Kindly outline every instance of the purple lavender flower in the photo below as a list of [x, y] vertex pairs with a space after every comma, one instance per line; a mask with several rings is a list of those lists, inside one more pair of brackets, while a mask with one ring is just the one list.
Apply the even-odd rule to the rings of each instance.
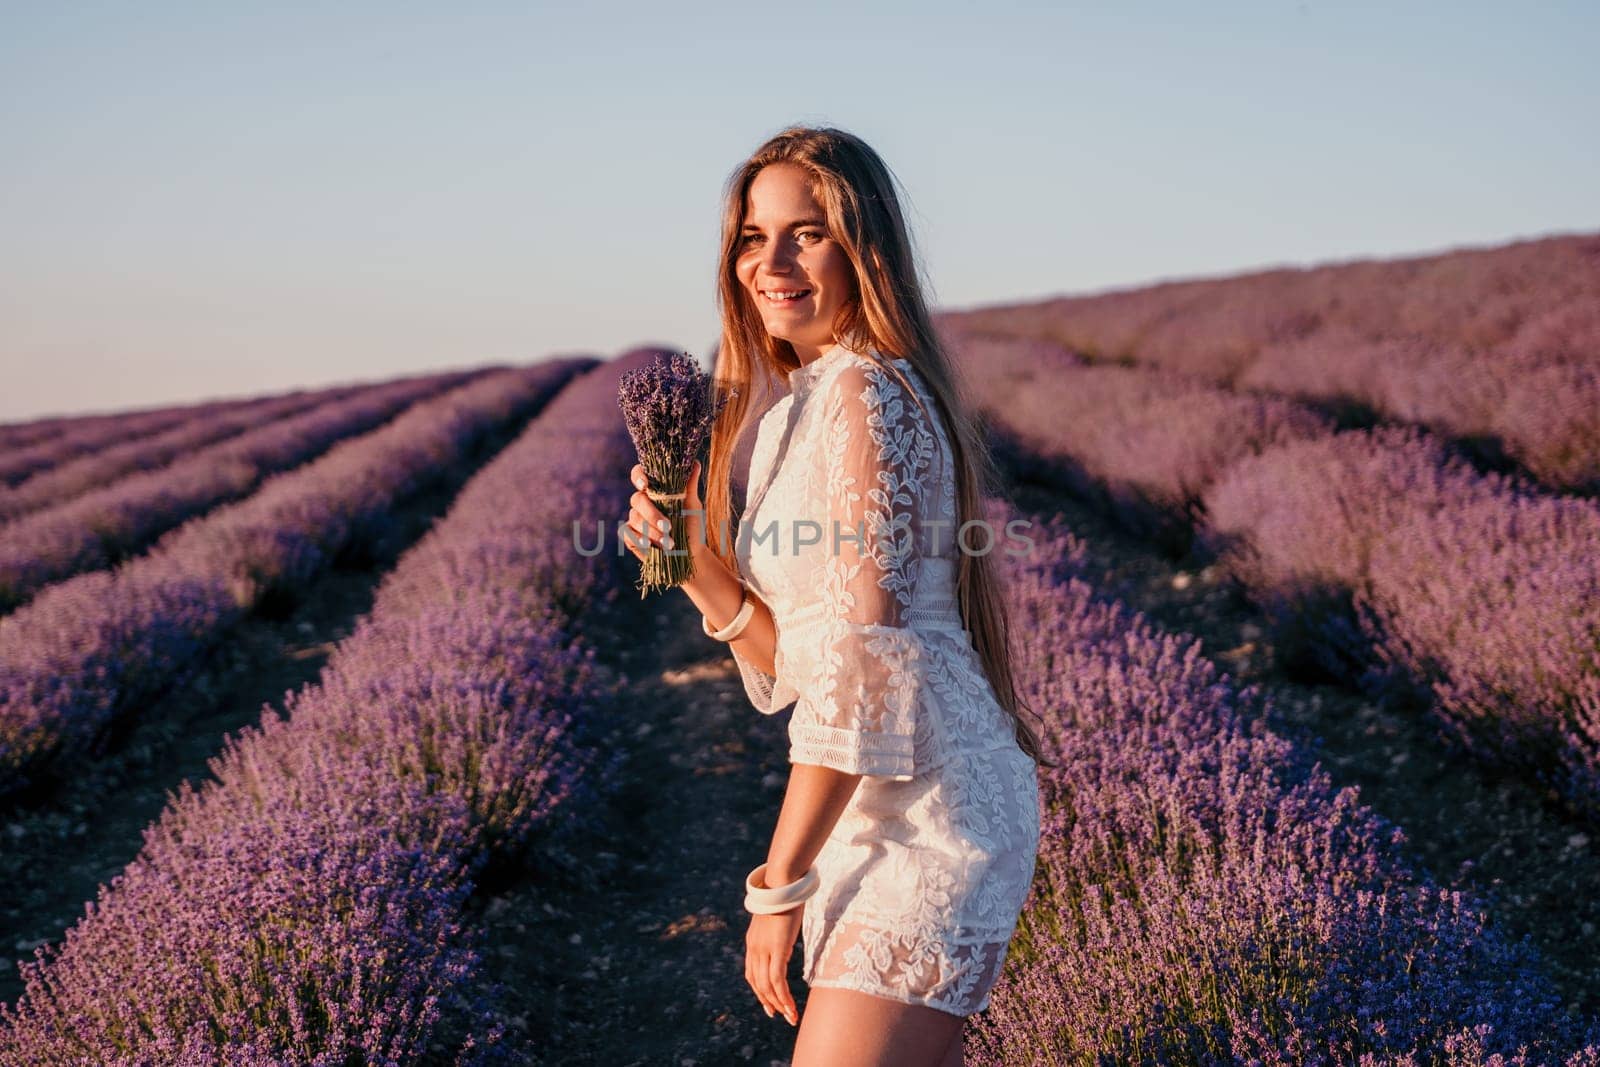
[[710, 379], [686, 353], [673, 353], [621, 378], [618, 396], [627, 428], [648, 479], [647, 492], [669, 520], [672, 543], [681, 547], [666, 551], [653, 544], [641, 565], [641, 599], [653, 588], [665, 590], [681, 583], [693, 575], [693, 558], [682, 508], [690, 471], [727, 396], [713, 396]]

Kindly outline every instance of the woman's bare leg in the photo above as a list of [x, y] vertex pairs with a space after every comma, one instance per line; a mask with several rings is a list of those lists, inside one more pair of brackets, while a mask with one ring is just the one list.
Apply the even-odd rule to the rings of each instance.
[[950, 1044], [945, 1056], [939, 1067], [964, 1067], [964, 1025], [957, 1032]]
[[809, 990], [796, 1041], [791, 1067], [940, 1067], [953, 1062], [946, 1057], [953, 1041], [959, 1058], [960, 1040], [965, 1020], [959, 1016], [921, 1005], [907, 1004], [853, 990], [814, 986]]

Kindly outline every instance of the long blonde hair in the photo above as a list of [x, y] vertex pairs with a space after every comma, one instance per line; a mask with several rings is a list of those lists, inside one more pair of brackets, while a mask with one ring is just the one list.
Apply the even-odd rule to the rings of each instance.
[[[830, 236], [844, 249], [854, 269], [853, 291], [834, 324], [834, 337], [855, 351], [878, 350], [886, 366], [902, 358], [918, 369], [938, 404], [954, 452], [959, 530], [966, 522], [985, 519], [982, 496], [1000, 482], [980, 426], [968, 413], [957, 372], [932, 323], [890, 170], [874, 150], [858, 137], [836, 128], [792, 126], [771, 137], [732, 173], [725, 188], [717, 294], [722, 326], [714, 377], [725, 404], [712, 429], [707, 467], [706, 530], [732, 530], [731, 482], [734, 452], [750, 418], [750, 391], [758, 367], [771, 383], [801, 365], [791, 344], [768, 334], [758, 310], [735, 274], [746, 195], [757, 173], [773, 163], [801, 166], [810, 176], [813, 194], [824, 209]], [[1021, 716], [1022, 709], [1039, 718], [1018, 693], [1010, 656], [1010, 621], [1000, 573], [992, 555], [961, 551], [957, 584], [960, 615], [997, 698], [1013, 722], [1018, 745], [1037, 763], [1051, 765], [1034, 730]], [[738, 572], [733, 537], [710, 536], [718, 558]], [[890, 367], [911, 396], [918, 396], [897, 369]]]

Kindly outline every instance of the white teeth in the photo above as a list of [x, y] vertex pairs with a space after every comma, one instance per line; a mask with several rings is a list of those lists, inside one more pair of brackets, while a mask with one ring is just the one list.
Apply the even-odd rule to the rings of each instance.
[[794, 291], [766, 291], [765, 295], [770, 299], [775, 300], [786, 300], [797, 299], [810, 291], [808, 290], [796, 290]]

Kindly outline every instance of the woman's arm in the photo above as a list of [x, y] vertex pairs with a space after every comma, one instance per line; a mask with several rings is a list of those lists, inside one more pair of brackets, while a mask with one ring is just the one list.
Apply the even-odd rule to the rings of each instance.
[[[794, 763], [767, 860], [767, 885], [780, 886], [796, 880], [809, 869], [863, 776], [819, 765]], [[735, 573], [719, 558], [709, 544], [691, 535], [694, 575], [679, 586], [716, 630], [728, 625], [739, 610], [744, 592]], [[767, 674], [775, 673], [776, 630], [770, 610], [753, 592], [754, 612], [743, 632], [730, 644]], [[633, 504], [651, 523], [660, 518], [659, 512], [643, 494], [635, 494]], [[643, 469], [636, 466], [632, 474], [636, 485], [642, 484]], [[691, 483], [689, 504], [698, 506], [697, 492]]]
[[819, 765], [792, 764], [787, 790], [767, 858], [766, 885], [775, 887], [789, 884], [801, 877], [811, 866], [863, 777]]
[[[693, 544], [694, 576], [680, 585], [713, 630], [729, 625], [742, 604], [741, 586], [737, 577], [707, 544]], [[754, 604], [754, 613], [740, 635], [728, 644], [766, 674], [775, 674], [776, 632], [771, 611], [753, 592], [749, 594]]]
[[[766, 881], [769, 886], [781, 886], [797, 880], [810, 867], [863, 776], [817, 765], [792, 764], [788, 786], [767, 859]], [[715, 629], [726, 625], [735, 615], [741, 603], [741, 588], [735, 576], [707, 545], [697, 545], [693, 577], [681, 586]], [[731, 643], [759, 667], [773, 674], [775, 631], [770, 610], [751, 593], [756, 609], [741, 636]]]

